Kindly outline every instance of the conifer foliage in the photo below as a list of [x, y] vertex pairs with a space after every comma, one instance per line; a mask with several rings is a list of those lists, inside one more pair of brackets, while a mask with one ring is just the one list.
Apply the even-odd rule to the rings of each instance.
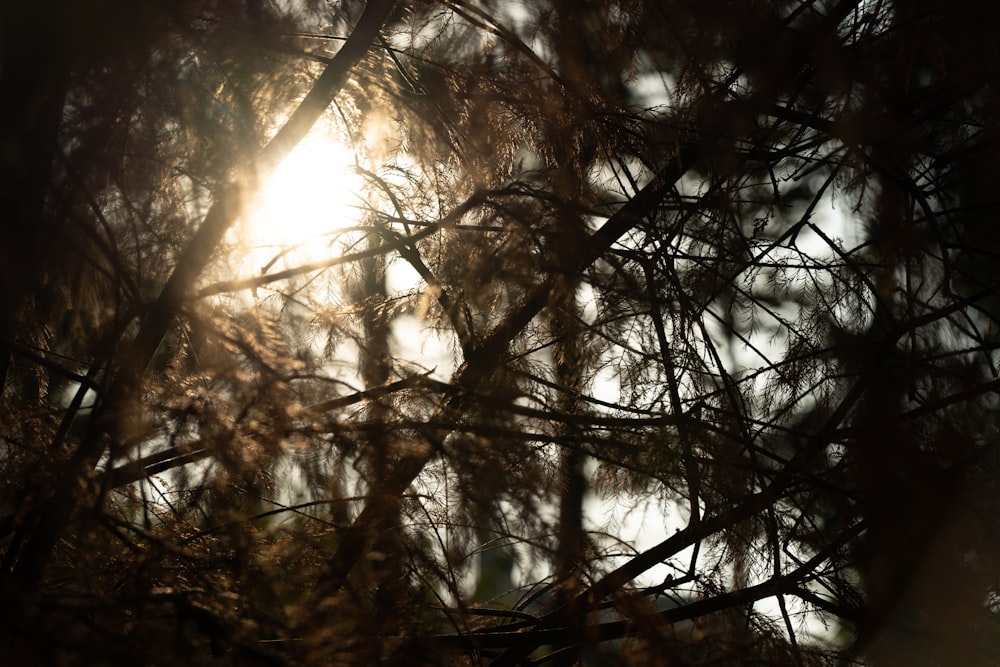
[[[0, 647], [11, 664], [367, 665], [371, 664], [614, 665], [991, 665], [999, 663], [998, 407], [1000, 102], [1000, 9], [972, 0], [362, 0], [283, 2], [276, 0], [47, 0], [0, 7]], [[272, 175], [321, 132], [335, 137], [356, 181], [330, 158], [308, 166], [329, 206], [306, 240], [265, 243], [251, 229]], [[292, 206], [273, 227], [293, 227], [305, 213]]]

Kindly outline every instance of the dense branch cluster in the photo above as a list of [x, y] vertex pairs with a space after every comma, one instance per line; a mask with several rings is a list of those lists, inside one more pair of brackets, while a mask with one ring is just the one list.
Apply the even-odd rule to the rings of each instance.
[[[218, 0], [52, 3], [0, 9], [0, 202], [6, 218], [0, 243], [0, 647], [22, 664], [257, 664], [988, 665], [1000, 661], [996, 389], [1000, 275], [996, 268], [1000, 52], [993, 37], [1000, 11], [970, 0], [633, 0], [281, 2]], [[364, 184], [351, 221], [333, 219], [305, 256], [280, 247], [262, 262], [239, 233], [269, 175], [319, 125], [336, 131]]]

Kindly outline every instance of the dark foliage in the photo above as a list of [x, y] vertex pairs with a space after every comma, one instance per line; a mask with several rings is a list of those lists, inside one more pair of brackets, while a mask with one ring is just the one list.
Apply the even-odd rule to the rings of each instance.
[[[997, 183], [1000, 157], [1000, 8], [971, 0], [592, 0], [500, 1], [47, 0], [0, 7], [0, 610], [0, 646], [9, 664], [252, 664], [991, 665], [1000, 663], [997, 409], [1000, 290]], [[359, 176], [350, 209], [335, 201], [305, 246], [266, 247], [248, 231], [270, 177], [296, 146], [315, 140], [318, 127], [337, 136]], [[330, 199], [347, 196], [332, 160], [310, 165]]]

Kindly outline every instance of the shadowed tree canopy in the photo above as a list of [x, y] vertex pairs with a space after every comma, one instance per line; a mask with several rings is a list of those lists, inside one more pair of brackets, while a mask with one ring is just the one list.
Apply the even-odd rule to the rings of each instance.
[[[367, 0], [44, 0], [0, 7], [0, 649], [14, 664], [375, 665], [994, 665], [1000, 663], [998, 380], [1000, 332], [1000, 125], [1000, 8], [971, 0]], [[300, 192], [261, 223], [280, 174], [304, 151], [319, 155], [294, 175]], [[312, 218], [306, 237], [272, 236], [301, 227]]]

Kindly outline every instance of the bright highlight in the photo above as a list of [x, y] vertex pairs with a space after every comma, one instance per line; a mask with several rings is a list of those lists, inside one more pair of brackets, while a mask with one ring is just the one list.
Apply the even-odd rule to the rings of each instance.
[[243, 232], [244, 243], [250, 249], [254, 272], [272, 272], [326, 259], [339, 254], [340, 240], [345, 230], [356, 225], [360, 215], [358, 208], [363, 181], [354, 168], [354, 153], [327, 128], [317, 128], [287, 157], [263, 184], [255, 202], [250, 208]]

